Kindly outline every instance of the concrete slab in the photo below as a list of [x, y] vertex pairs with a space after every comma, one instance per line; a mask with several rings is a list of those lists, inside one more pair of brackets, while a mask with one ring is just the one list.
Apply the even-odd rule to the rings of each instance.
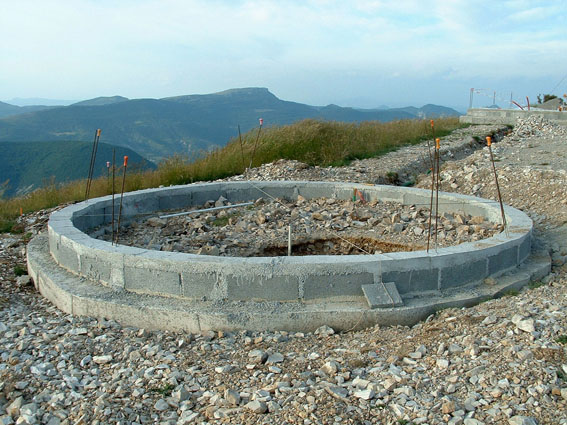
[[396, 307], [403, 305], [403, 302], [397, 290], [395, 282], [384, 282], [370, 285], [363, 285], [362, 288], [368, 304], [371, 309], [377, 308]]

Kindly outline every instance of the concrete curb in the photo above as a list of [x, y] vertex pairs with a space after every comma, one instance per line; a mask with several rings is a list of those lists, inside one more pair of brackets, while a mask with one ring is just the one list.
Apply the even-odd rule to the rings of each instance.
[[[154, 251], [135, 247], [113, 246], [107, 242], [91, 238], [84, 232], [110, 221], [110, 196], [73, 205], [53, 214], [48, 224], [50, 252], [57, 263], [72, 273], [116, 290], [194, 300], [231, 301], [279, 301], [283, 302], [364, 301], [363, 286], [393, 281], [402, 299], [426, 292], [439, 292], [481, 282], [487, 277], [499, 275], [515, 268], [525, 261], [531, 250], [532, 221], [522, 212], [510, 207], [505, 208], [509, 234], [500, 233], [491, 238], [433, 251], [400, 252], [376, 255], [278, 257], [232, 258]], [[363, 191], [366, 199], [412, 204], [429, 205], [430, 192], [423, 189], [327, 182], [280, 182], [227, 182], [199, 184], [147, 190], [129, 193], [124, 196], [124, 213], [127, 221], [141, 214], [155, 213], [161, 210], [199, 205], [222, 196], [235, 204], [268, 195], [293, 199], [300, 195], [306, 198], [327, 197], [350, 199], [354, 188]], [[473, 215], [480, 215], [493, 222], [500, 222], [500, 211], [497, 203], [473, 197], [441, 192], [440, 197], [440, 213], [464, 212]]]
[[567, 111], [560, 111], [546, 110], [534, 108], [530, 110], [506, 109], [472, 108], [468, 110], [466, 115], [460, 117], [460, 123], [481, 124], [494, 124], [515, 125], [518, 118], [527, 118], [531, 116], [539, 116], [558, 124], [567, 125]]
[[176, 299], [147, 295], [139, 295], [125, 291], [116, 291], [110, 288], [77, 276], [59, 267], [50, 255], [46, 235], [40, 235], [29, 242], [27, 260], [30, 274], [38, 291], [64, 312], [77, 315], [103, 318], [115, 320], [126, 326], [132, 326], [154, 330], [201, 332], [209, 330], [265, 330], [312, 331], [325, 324], [337, 330], [350, 330], [376, 325], [412, 325], [441, 309], [468, 306], [496, 296], [504, 295], [507, 291], [520, 289], [531, 280], [537, 280], [548, 274], [551, 266], [550, 257], [545, 253], [534, 254], [514, 271], [500, 277], [494, 285], [469, 286], [451, 290], [437, 296], [407, 299], [405, 307], [370, 309], [363, 303], [352, 302], [307, 304], [303, 303], [255, 302], [196, 302], [185, 299]]

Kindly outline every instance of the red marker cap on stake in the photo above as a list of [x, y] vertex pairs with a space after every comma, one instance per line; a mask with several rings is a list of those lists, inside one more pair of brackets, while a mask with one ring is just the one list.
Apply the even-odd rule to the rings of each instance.
[[97, 129], [97, 137], [100, 137], [101, 131], [101, 129]]
[[437, 137], [435, 141], [436, 143], [436, 149], [438, 149], [439, 151], [440, 147], [440, 139], [438, 138]]
[[260, 118], [259, 121], [261, 127], [263, 124], [263, 118]]
[[434, 120], [430, 120], [431, 129], [432, 128], [434, 127]]
[[124, 167], [127, 167], [128, 160], [128, 156], [124, 156]]
[[491, 146], [491, 137], [489, 136], [486, 137], [487, 145], [490, 146]]

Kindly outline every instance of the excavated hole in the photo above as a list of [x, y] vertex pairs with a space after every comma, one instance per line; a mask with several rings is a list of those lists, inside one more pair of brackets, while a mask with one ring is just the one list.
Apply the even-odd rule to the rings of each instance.
[[[121, 244], [162, 251], [180, 252], [203, 255], [238, 257], [271, 257], [288, 255], [288, 233], [291, 228], [292, 255], [358, 255], [423, 250], [427, 247], [428, 234], [429, 210], [426, 205], [403, 205], [393, 202], [373, 201], [367, 202], [329, 198], [267, 199], [257, 198], [252, 205], [225, 209], [205, 211], [209, 208], [227, 206], [226, 198], [220, 197], [181, 211], [191, 213], [164, 219], [157, 216], [140, 218], [123, 227], [119, 236]], [[499, 231], [498, 226], [483, 218], [455, 212], [450, 214], [446, 213], [439, 217], [438, 237], [430, 239], [433, 246], [445, 247], [490, 237]], [[98, 237], [108, 241], [111, 236], [110, 225], [94, 231]]]
[[[322, 238], [293, 243], [291, 252], [292, 256], [317, 255], [352, 255], [414, 251], [426, 248], [416, 244], [406, 244], [394, 243], [367, 237], [345, 237], [343, 238]], [[268, 257], [288, 255], [288, 246], [274, 245], [262, 248], [257, 254], [252, 254], [252, 256], [264, 256]], [[362, 251], [358, 248], [362, 248], [365, 252]]]

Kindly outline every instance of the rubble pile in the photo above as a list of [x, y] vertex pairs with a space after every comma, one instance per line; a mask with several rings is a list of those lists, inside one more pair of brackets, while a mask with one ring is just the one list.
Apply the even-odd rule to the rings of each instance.
[[558, 124], [553, 123], [544, 117], [535, 115], [532, 115], [526, 118], [520, 118], [518, 119], [510, 136], [512, 140], [517, 140], [534, 136], [541, 137], [549, 137], [553, 138], [558, 137], [563, 137], [567, 136], [567, 128]]
[[[307, 200], [300, 196], [294, 203], [283, 199], [259, 198], [250, 206], [197, 213], [166, 219], [154, 217], [132, 223], [120, 233], [120, 243], [128, 245], [158, 250], [238, 257], [287, 255], [288, 225], [291, 229], [295, 254], [334, 255], [376, 253], [425, 249], [428, 235], [429, 209], [424, 206], [406, 206], [390, 202], [343, 201], [329, 198]], [[490, 237], [502, 229], [499, 224], [490, 222], [479, 216], [446, 213], [439, 219], [437, 238], [439, 248]], [[202, 208], [226, 206], [228, 201], [222, 197], [214, 201], [208, 201]], [[112, 230], [108, 228], [102, 239], [110, 241]], [[434, 237], [435, 220], [433, 216], [431, 226], [431, 233]], [[352, 243], [339, 243], [346, 238]], [[279, 248], [285, 248], [283, 254]]]

